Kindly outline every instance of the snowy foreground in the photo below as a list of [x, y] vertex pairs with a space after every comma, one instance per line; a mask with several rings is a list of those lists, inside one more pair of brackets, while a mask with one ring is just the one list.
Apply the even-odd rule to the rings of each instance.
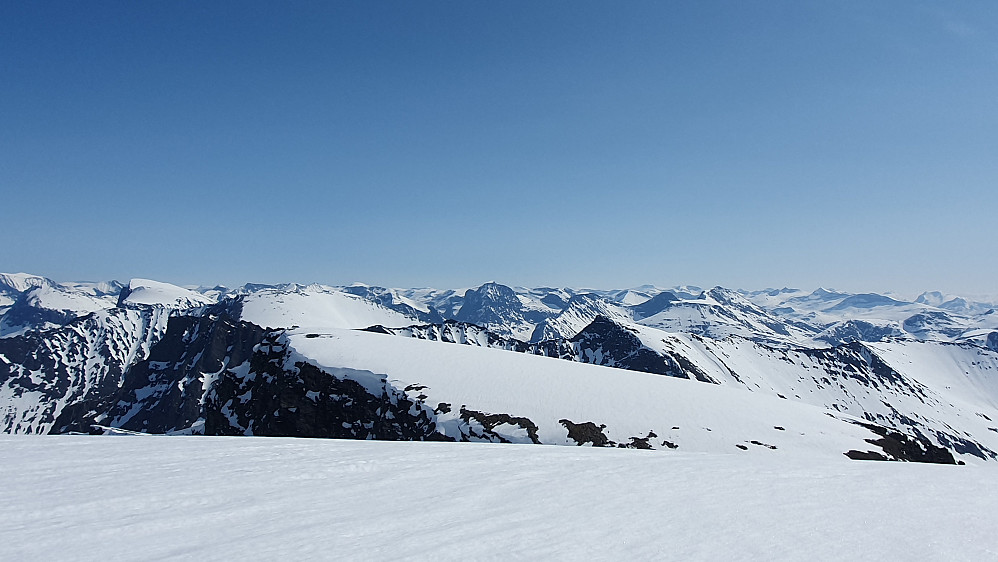
[[998, 559], [998, 472], [992, 467], [817, 459], [807, 456], [776, 457], [523, 445], [312, 440], [291, 438], [0, 436], [0, 560], [311, 559], [795, 559]]

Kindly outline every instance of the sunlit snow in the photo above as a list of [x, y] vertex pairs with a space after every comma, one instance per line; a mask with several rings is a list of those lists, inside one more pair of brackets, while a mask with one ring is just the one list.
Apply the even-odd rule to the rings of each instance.
[[706, 455], [566, 447], [471, 444], [344, 441], [275, 438], [0, 436], [0, 506], [0, 560], [229, 560], [320, 559], [363, 560], [591, 559], [724, 560], [758, 559], [835, 560], [992, 560], [998, 550], [998, 489], [993, 484], [998, 475], [992, 467], [838, 461], [822, 463], [808, 457], [747, 459], [734, 455]]

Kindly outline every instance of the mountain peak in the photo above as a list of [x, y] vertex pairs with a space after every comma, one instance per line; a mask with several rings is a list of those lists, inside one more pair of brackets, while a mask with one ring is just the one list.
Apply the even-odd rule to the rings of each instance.
[[122, 307], [137, 306], [161, 306], [169, 308], [188, 308], [215, 303], [212, 299], [194, 291], [171, 284], [143, 278], [133, 278], [121, 292], [118, 299], [118, 306]]
[[15, 292], [19, 293], [24, 292], [32, 288], [46, 286], [53, 287], [58, 284], [46, 277], [20, 272], [22, 273], [0, 273], [0, 293], [5, 289], [9, 292]]

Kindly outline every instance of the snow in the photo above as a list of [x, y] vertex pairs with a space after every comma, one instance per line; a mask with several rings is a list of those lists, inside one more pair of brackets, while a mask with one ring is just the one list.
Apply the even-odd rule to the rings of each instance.
[[[737, 336], [748, 338], [762, 338], [773, 342], [798, 343], [807, 337], [806, 333], [799, 329], [789, 325], [782, 325], [778, 317], [768, 315], [734, 292], [716, 288], [694, 299], [686, 299], [674, 302], [664, 310], [639, 321], [641, 325], [653, 327], [666, 331], [702, 334], [715, 339]], [[720, 302], [714, 295], [729, 299], [728, 303]], [[774, 326], [781, 327], [784, 333], [775, 330]]]
[[285, 327], [300, 326], [312, 329], [337, 328], [362, 328], [378, 325], [401, 327], [418, 323], [417, 319], [387, 308], [357, 296], [328, 287], [311, 286], [294, 290], [266, 289], [247, 295], [244, 299], [242, 309], [242, 319], [264, 327]]
[[214, 302], [209, 298], [194, 291], [170, 284], [146, 279], [136, 279], [130, 281], [128, 287], [129, 292], [124, 302], [128, 304], [143, 305], [158, 305], [170, 308], [186, 308], [210, 304]]
[[[998, 448], [998, 420], [998, 399], [998, 353], [975, 346], [911, 340], [899, 340], [883, 343], [864, 343], [862, 348], [870, 361], [875, 356], [897, 371], [901, 380], [882, 379], [873, 387], [845, 372], [833, 382], [821, 379], [826, 374], [820, 357], [801, 350], [779, 350], [736, 338], [721, 340], [698, 339], [681, 334], [669, 334], [642, 326], [636, 334], [648, 348], [662, 352], [669, 351], [680, 353], [716, 381], [727, 386], [746, 389], [857, 416], [874, 415], [879, 423], [890, 425], [904, 421], [917, 427], [968, 437], [993, 450]], [[963, 455], [961, 459], [974, 458]]]
[[60, 283], [60, 286], [70, 291], [78, 293], [82, 293], [93, 296], [103, 296], [107, 297], [112, 296], [116, 299], [123, 285], [113, 280], [112, 281], [92, 282], [66, 282]]
[[864, 344], [876, 351], [889, 365], [926, 386], [944, 393], [952, 399], [957, 399], [994, 413], [998, 408], [998, 354], [977, 347], [933, 342], [905, 342], [895, 341]]
[[36, 308], [72, 312], [78, 316], [82, 316], [95, 311], [115, 307], [115, 301], [90, 295], [82, 292], [74, 292], [60, 288], [42, 285], [27, 292], [27, 303]]
[[[819, 329], [836, 330], [836, 324], [852, 321], [860, 321], [879, 326], [896, 326], [898, 330], [923, 340], [956, 341], [967, 340], [974, 337], [972, 330], [985, 327], [984, 313], [993, 307], [985, 297], [958, 296], [944, 294], [937, 291], [922, 293], [913, 302], [889, 292], [853, 294], [818, 289], [810, 294], [795, 289], [783, 292], [771, 291], [752, 292], [747, 295], [750, 301], [779, 316], [805, 322]], [[805, 339], [798, 341], [804, 345], [822, 347], [821, 342]], [[926, 315], [922, 321], [918, 321], [915, 315]], [[906, 324], [907, 319], [915, 322], [910, 326]]]
[[839, 560], [844, 559], [993, 559], [998, 551], [995, 470], [987, 466], [945, 466], [847, 461], [818, 464], [807, 458], [779, 459], [620, 450], [510, 445], [313, 440], [276, 438], [0, 436], [0, 502], [5, 508], [0, 524], [0, 560], [297, 559], [549, 559], [562, 560], [621, 559], [706, 560], [761, 559]]
[[0, 287], [5, 286], [17, 292], [24, 292], [34, 287], [49, 286], [55, 285], [52, 281], [44, 277], [36, 275], [24, 273], [0, 273]]
[[[652, 445], [663, 449], [665, 440], [678, 445], [681, 451], [714, 452], [740, 452], [735, 446], [756, 440], [778, 446], [776, 450], [753, 448], [741, 454], [781, 456], [790, 452], [810, 451], [823, 457], [844, 458], [845, 451], [872, 449], [864, 440], [877, 437], [866, 429], [827, 415], [826, 409], [737, 388], [481, 347], [346, 330], [329, 330], [312, 338], [299, 329], [288, 338], [294, 350], [334, 375], [358, 379], [358, 372], [380, 382], [383, 377], [400, 389], [416, 384], [430, 406], [446, 403], [453, 405], [450, 412], [437, 415], [438, 428], [454, 438], [462, 405], [476, 411], [526, 417], [536, 424], [542, 444], [574, 444], [560, 420], [605, 425], [604, 435], [621, 444], [654, 431], [657, 436]], [[503, 435], [512, 440], [517, 434]], [[680, 425], [680, 432], [670, 430]]]
[[619, 302], [625, 305], [632, 306], [641, 304], [653, 298], [647, 294], [628, 289], [624, 291], [622, 295], [619, 296]]
[[570, 299], [566, 308], [555, 316], [547, 319], [535, 330], [530, 339], [534, 341], [540, 341], [546, 339], [563, 338], [568, 339], [573, 337], [593, 322], [598, 314], [619, 323], [631, 324], [632, 315], [625, 309], [593, 294], [580, 294]]
[[[59, 358], [58, 363], [70, 375], [65, 378], [52, 377], [48, 370], [36, 373], [23, 365], [15, 365], [10, 377], [0, 383], [0, 423], [10, 431], [17, 433], [45, 433], [52, 429], [54, 421], [65, 407], [103, 381], [114, 365], [126, 367], [147, 356], [151, 347], [166, 331], [169, 315], [168, 309], [159, 308], [145, 311], [114, 309], [97, 311], [83, 321], [56, 332], [46, 344]], [[32, 380], [44, 379], [43, 387], [26, 391], [18, 382], [22, 376]]]
[[429, 306], [413, 299], [408, 298], [402, 295], [400, 289], [390, 289], [394, 303], [406, 305], [420, 312], [427, 313], [431, 312]]

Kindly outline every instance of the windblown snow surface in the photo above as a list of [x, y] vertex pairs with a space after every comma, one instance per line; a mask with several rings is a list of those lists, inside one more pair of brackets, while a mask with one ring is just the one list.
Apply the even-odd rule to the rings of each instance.
[[141, 560], [174, 559], [223, 560], [329, 559], [356, 560], [600, 559], [737, 560], [925, 559], [968, 560], [994, 559], [998, 550], [998, 489], [993, 484], [998, 473], [988, 465], [967, 466], [815, 460], [807, 456], [746, 458], [736, 454], [699, 454], [576, 447], [321, 440], [283, 438], [26, 436], [1, 436], [0, 441], [0, 506], [0, 560]]

